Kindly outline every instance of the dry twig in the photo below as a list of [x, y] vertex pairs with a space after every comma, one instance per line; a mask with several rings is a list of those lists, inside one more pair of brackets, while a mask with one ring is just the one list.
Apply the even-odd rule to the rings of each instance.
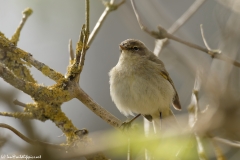
[[64, 149], [64, 147], [59, 145], [49, 143], [35, 140], [33, 140], [25, 136], [14, 128], [9, 125], [2, 123], [0, 123], [0, 127], [3, 128], [9, 129], [10, 130], [20, 138], [26, 142], [33, 145], [39, 145], [47, 147], [50, 147], [56, 149]]
[[[108, 123], [116, 127], [120, 126], [121, 121], [116, 118], [95, 102], [79, 87], [79, 78], [74, 79], [74, 77], [79, 77], [83, 67], [85, 54], [88, 48], [87, 45], [89, 34], [89, 0], [86, 0], [86, 24], [82, 29], [79, 42], [78, 43], [76, 55], [74, 63], [70, 63], [71, 67], [70, 65], [66, 78], [61, 74], [53, 70], [44, 64], [33, 59], [32, 55], [18, 48], [14, 45], [1, 33], [0, 36], [0, 54], [1, 60], [5, 58], [6, 54], [4, 53], [8, 53], [8, 56], [16, 57], [18, 59], [25, 60], [28, 65], [32, 64], [44, 74], [56, 81], [56, 84], [51, 86], [45, 86], [37, 84], [34, 80], [28, 80], [27, 78], [23, 77], [16, 76], [16, 73], [12, 71], [10, 67], [6, 66], [7, 61], [1, 61], [0, 66], [0, 75], [4, 80], [20, 90], [22, 90], [33, 98], [34, 103], [22, 104], [15, 100], [15, 104], [19, 105], [24, 107], [24, 111], [15, 113], [1, 112], [0, 111], [0, 115], [13, 117], [23, 119], [23, 118], [32, 119], [37, 119], [42, 121], [49, 120], [53, 121], [62, 131], [65, 135], [67, 139], [67, 144], [65, 145], [71, 146], [74, 141], [78, 141], [79, 137], [76, 133], [77, 129], [61, 110], [61, 105], [65, 102], [70, 100], [74, 98], [78, 98], [80, 100], [94, 112], [101, 117]], [[69, 47], [70, 51], [70, 55], [73, 53], [71, 45], [71, 41]], [[20, 60], [19, 63], [23, 63]], [[107, 118], [103, 117], [106, 115]]]
[[198, 70], [196, 77], [193, 91], [192, 92], [191, 102], [190, 103], [188, 107], [189, 115], [189, 125], [191, 129], [194, 133], [197, 144], [198, 153], [199, 157], [200, 160], [205, 160], [207, 159], [206, 154], [204, 150], [204, 148], [200, 137], [194, 130], [195, 125], [198, 119], [198, 114], [200, 113], [198, 103], [198, 94], [200, 87], [201, 84], [199, 72]]
[[[190, 6], [186, 12], [184, 12], [180, 18], [176, 20], [168, 30], [169, 33], [173, 34], [178, 30], [179, 30], [180, 27], [186, 23], [199, 8], [203, 5], [206, 0], [195, 0], [195, 2]], [[155, 55], [159, 56], [160, 53], [163, 47], [168, 43], [168, 39], [165, 39], [161, 40], [156, 40], [156, 42], [154, 50]]]
[[138, 22], [141, 29], [153, 37], [157, 39], [163, 39], [167, 38], [178, 42], [183, 44], [187, 46], [201, 51], [206, 53], [212, 57], [213, 58], [219, 59], [231, 64], [232, 64], [237, 67], [240, 67], [240, 62], [237, 61], [230, 58], [222, 53], [219, 52], [219, 50], [208, 50], [207, 48], [203, 47], [200, 46], [190, 42], [183, 40], [173, 35], [163, 28], [164, 27], [158, 26], [158, 31], [151, 31], [146, 27], [143, 24], [139, 16], [135, 7], [134, 0], [131, 0], [134, 12], [136, 16]]
[[107, 2], [103, 0], [103, 2], [106, 7], [104, 11], [97, 22], [92, 31], [89, 37], [89, 39], [87, 45], [88, 46], [90, 46], [95, 37], [100, 29], [103, 23], [107, 16], [110, 12], [115, 10], [123, 4], [124, 4], [126, 0], [120, 0], [122, 1], [117, 4], [114, 4], [114, 1], [116, 0], [112, 0], [109, 2]]
[[218, 137], [212, 137], [213, 140], [219, 142], [226, 144], [230, 146], [240, 148], [240, 142], [238, 141], [232, 141]]
[[16, 31], [12, 37], [10, 41], [16, 45], [17, 45], [18, 41], [19, 41], [20, 33], [25, 23], [28, 18], [32, 13], [33, 12], [31, 8], [28, 8], [24, 10], [23, 13], [22, 21], [21, 21], [19, 26], [18, 27]]
[[75, 58], [73, 49], [72, 44], [72, 40], [70, 38], [68, 48], [70, 57], [70, 61], [73, 61], [74, 59]]

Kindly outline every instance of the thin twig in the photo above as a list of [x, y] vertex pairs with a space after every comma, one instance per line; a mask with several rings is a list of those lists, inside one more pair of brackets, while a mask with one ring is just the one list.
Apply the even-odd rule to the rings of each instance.
[[34, 140], [31, 139], [25, 136], [17, 130], [9, 125], [2, 123], [0, 123], [0, 127], [3, 128], [9, 129], [10, 130], [23, 140], [28, 143], [32, 145], [40, 145], [53, 148], [56, 149], [64, 149], [64, 147], [59, 145], [48, 143], [40, 141]]
[[33, 12], [31, 8], [28, 8], [23, 11], [23, 16], [19, 26], [18, 27], [16, 31], [12, 37], [10, 41], [16, 45], [17, 45], [18, 41], [19, 41], [20, 33], [25, 23], [28, 18], [32, 13]]
[[163, 39], [167, 38], [178, 42], [188, 46], [195, 49], [199, 50], [206, 53], [212, 57], [213, 58], [219, 59], [231, 64], [232, 64], [237, 67], [240, 67], [240, 62], [237, 61], [232, 59], [225, 55], [221, 53], [221, 55], [219, 51], [220, 50], [208, 50], [207, 48], [203, 47], [200, 46], [181, 39], [172, 35], [173, 34], [166, 32], [168, 31], [163, 28], [164, 27], [158, 26], [158, 31], [151, 31], [146, 27], [143, 24], [136, 10], [136, 9], [135, 5], [134, 0], [131, 0], [134, 12], [136, 16], [138, 22], [141, 29], [153, 37], [157, 39]]
[[70, 58], [70, 60], [73, 61], [75, 56], [74, 55], [73, 47], [72, 46], [72, 38], [71, 40], [70, 38], [68, 47]]
[[211, 56], [213, 57], [217, 55], [220, 55], [221, 54], [221, 50], [214, 50], [210, 48], [207, 42], [204, 34], [203, 26], [201, 23], [200, 27], [202, 38], [205, 46], [208, 50], [209, 54], [213, 55]]
[[110, 3], [105, 3], [106, 8], [105, 9], [104, 11], [97, 22], [92, 31], [89, 37], [88, 41], [87, 46], [90, 46], [94, 39], [101, 27], [103, 23], [107, 16], [110, 12], [115, 10], [125, 2], [125, 0], [123, 0], [117, 4], [114, 4], [114, 0], [111, 0]]
[[174, 34], [181, 26], [187, 22], [192, 15], [194, 15], [194, 14], [203, 4], [206, 0], [195, 0], [195, 1], [188, 9], [178, 20], [174, 22], [170, 28], [168, 29], [168, 33]]
[[26, 107], [27, 105], [26, 104], [21, 102], [16, 99], [16, 100], [13, 101], [14, 104], [22, 107]]
[[212, 139], [219, 142], [226, 144], [230, 146], [240, 148], [240, 142], [238, 141], [232, 141], [218, 137], [213, 137]]
[[151, 35], [152, 35], [151, 31], [149, 31], [147, 27], [144, 26], [141, 20], [136, 8], [135, 1], [133, 0], [131, 0], [131, 5], [132, 3], [133, 10], [135, 14], [139, 25], [141, 29]]
[[204, 148], [200, 137], [194, 130], [195, 125], [198, 119], [198, 114], [200, 113], [198, 103], [198, 94], [200, 87], [201, 83], [200, 78], [200, 73], [198, 70], [196, 77], [193, 91], [192, 92], [191, 102], [190, 103], [188, 108], [189, 116], [189, 125], [191, 129], [192, 130], [193, 130], [197, 144], [198, 153], [199, 157], [200, 160], [205, 160], [207, 159], [206, 154], [204, 150]]
[[75, 50], [76, 56], [76, 64], [78, 65], [80, 61], [80, 59], [82, 52], [83, 48], [84, 34], [86, 25], [84, 24], [83, 23], [81, 30], [78, 41], [76, 47], [76, 52]]
[[199, 157], [200, 160], [207, 160], [208, 159], [205, 152], [201, 139], [197, 133], [195, 131], [195, 136], [197, 144], [197, 148]]
[[0, 115], [3, 116], [11, 117], [21, 119], [35, 119], [35, 116], [31, 113], [17, 112], [12, 113], [10, 112], [0, 112]]
[[82, 47], [80, 60], [79, 67], [81, 71], [84, 65], [85, 58], [86, 52], [88, 48], [87, 49], [87, 44], [89, 36], [89, 17], [90, 13], [89, 6], [89, 0], [85, 0], [85, 25], [83, 32], [84, 36], [83, 34], [83, 38]]
[[219, 146], [215, 143], [217, 142], [212, 139], [212, 141], [211, 139], [212, 143], [216, 157], [217, 160], [227, 160]]
[[178, 42], [188, 46], [189, 47], [194, 48], [201, 51], [206, 53], [209, 54], [209, 50], [207, 48], [203, 47], [200, 46], [187, 41], [181, 39], [177, 37], [167, 33], [166, 36], [168, 39], [171, 39]]
[[212, 50], [208, 45], [206, 40], [205, 37], [204, 33], [203, 26], [204, 25], [200, 24], [200, 28], [203, 41], [205, 46], [208, 50]]
[[85, 22], [86, 26], [85, 33], [86, 31], [86, 36], [89, 36], [89, 29], [90, 31], [89, 27], [90, 27], [89, 23], [90, 19], [89, 21], [90, 13], [90, 7], [89, 0], [85, 0]]
[[[178, 29], [179, 31], [179, 28], [189, 20], [192, 15], [194, 15], [194, 14], [203, 4], [206, 0], [195, 0], [195, 2], [188, 8], [186, 12], [183, 13], [181, 17], [176, 20], [168, 30], [169, 33], [174, 34]], [[164, 39], [162, 40], [157, 40], [155, 45], [154, 52], [155, 55], [159, 56], [160, 52], [161, 52], [162, 48], [168, 44], [168, 39]]]
[[237, 67], [240, 67], [240, 62], [237, 61], [232, 59], [227, 56], [223, 54], [222, 54], [220, 50], [208, 50], [208, 49], [192, 43], [185, 41], [170, 34], [166, 34], [167, 38], [171, 39], [188, 46], [192, 48], [194, 48], [201, 51], [206, 53], [212, 57], [213, 58], [214, 58], [225, 61], [226, 62], [232, 64]]

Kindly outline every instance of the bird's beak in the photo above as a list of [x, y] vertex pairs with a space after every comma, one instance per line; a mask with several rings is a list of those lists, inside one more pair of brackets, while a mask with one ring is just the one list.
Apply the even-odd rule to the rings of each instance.
[[123, 52], [121, 51], [127, 49], [121, 44], [120, 43], [119, 48], [120, 52]]

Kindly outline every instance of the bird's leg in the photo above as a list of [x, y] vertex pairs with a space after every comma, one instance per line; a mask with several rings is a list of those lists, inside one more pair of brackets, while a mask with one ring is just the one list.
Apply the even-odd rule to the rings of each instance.
[[162, 128], [162, 112], [160, 112], [160, 131]]
[[122, 123], [120, 127], [123, 128], [124, 131], [127, 127], [127, 129], [131, 127], [131, 123], [141, 115], [142, 114], [139, 114], [133, 118], [129, 121], [126, 121]]

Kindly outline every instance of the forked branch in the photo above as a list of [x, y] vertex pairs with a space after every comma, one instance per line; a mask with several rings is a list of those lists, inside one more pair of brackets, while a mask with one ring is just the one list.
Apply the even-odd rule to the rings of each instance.
[[142, 22], [135, 6], [134, 0], [131, 0], [133, 8], [135, 14], [140, 27], [140, 28], [151, 36], [157, 39], [163, 39], [167, 38], [178, 42], [183, 44], [187, 46], [201, 51], [204, 52], [209, 55], [213, 58], [214, 58], [225, 61], [226, 62], [232, 64], [237, 67], [240, 67], [240, 62], [237, 61], [232, 59], [220, 52], [219, 51], [221, 50], [208, 50], [208, 48], [202, 47], [198, 45], [181, 39], [173, 35], [167, 31], [167, 30], [160, 26], [158, 26], [158, 31], [152, 31], [148, 29], [148, 28], [144, 26]]

